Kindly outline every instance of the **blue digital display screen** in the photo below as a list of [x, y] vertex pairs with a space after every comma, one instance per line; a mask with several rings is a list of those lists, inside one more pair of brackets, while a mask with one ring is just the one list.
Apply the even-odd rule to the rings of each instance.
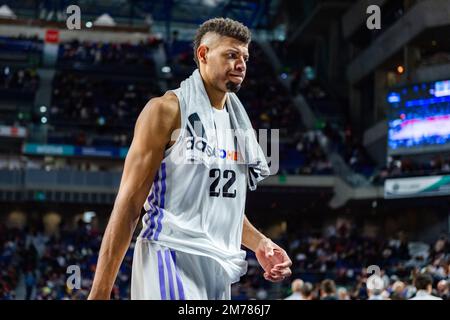
[[450, 146], [450, 80], [444, 80], [435, 82], [422, 84], [390, 91], [385, 99], [389, 105], [388, 130], [388, 147], [390, 151], [410, 150], [414, 149], [420, 152], [422, 148], [425, 152], [431, 146]]

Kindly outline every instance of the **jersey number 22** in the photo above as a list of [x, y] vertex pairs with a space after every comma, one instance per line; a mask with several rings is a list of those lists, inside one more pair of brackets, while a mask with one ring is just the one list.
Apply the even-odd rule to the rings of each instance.
[[215, 179], [210, 186], [210, 197], [220, 197], [220, 188], [217, 188], [219, 184], [223, 173], [223, 179], [225, 179], [228, 181], [223, 185], [222, 192], [222, 196], [226, 198], [236, 198], [236, 190], [229, 191], [236, 180], [236, 173], [232, 170], [224, 170], [222, 173], [221, 170], [216, 168], [217, 169], [211, 169], [209, 174], [210, 178], [215, 178]]

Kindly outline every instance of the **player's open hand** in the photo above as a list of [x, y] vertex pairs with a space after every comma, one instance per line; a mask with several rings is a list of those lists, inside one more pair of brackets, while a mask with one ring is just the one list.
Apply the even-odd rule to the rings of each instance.
[[265, 238], [266, 239], [261, 240], [255, 252], [258, 261], [264, 270], [264, 278], [269, 281], [273, 282], [277, 282], [282, 281], [287, 277], [289, 277], [292, 273], [290, 268], [292, 264], [292, 262], [285, 251], [285, 250], [280, 247], [269, 239]]

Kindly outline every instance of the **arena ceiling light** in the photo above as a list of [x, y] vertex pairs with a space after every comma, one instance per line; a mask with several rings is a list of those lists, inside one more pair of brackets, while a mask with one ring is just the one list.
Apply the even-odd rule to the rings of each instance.
[[166, 66], [162, 67], [161, 71], [164, 73], [170, 73], [171, 72], [171, 68], [169, 66]]
[[213, 7], [214, 7], [223, 2], [225, 1], [223, 0], [201, 0], [201, 2], [204, 6]]
[[96, 216], [96, 212], [94, 211], [87, 211], [83, 213], [83, 221], [86, 223], [91, 223], [93, 218], [97, 217]]
[[9, 19], [15, 19], [17, 18], [13, 11], [6, 5], [2, 5], [0, 8], [0, 18]]
[[94, 23], [95, 26], [116, 26], [116, 22], [114, 20], [109, 14], [105, 13], [104, 13], [97, 18]]

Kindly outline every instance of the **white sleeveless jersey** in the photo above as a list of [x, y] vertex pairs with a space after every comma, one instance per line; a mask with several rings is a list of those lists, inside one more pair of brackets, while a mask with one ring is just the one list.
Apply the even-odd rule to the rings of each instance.
[[[237, 163], [238, 152], [234, 137], [227, 129], [231, 129], [230, 117], [226, 109], [220, 110], [211, 107], [216, 129], [217, 147], [214, 158], [214, 163], [208, 168], [204, 164], [178, 163], [169, 156], [173, 153], [181, 153], [186, 146], [183, 142], [192, 134], [192, 130], [182, 130], [174, 145], [167, 149], [160, 167], [156, 174], [150, 193], [144, 205], [146, 213], [142, 219], [143, 227], [139, 237], [150, 240], [173, 249], [193, 254], [211, 257], [220, 263], [225, 271], [223, 275], [232, 283], [239, 281], [239, 277], [246, 273], [247, 265], [245, 258], [245, 251], [241, 250], [242, 231], [247, 187], [247, 165]], [[184, 115], [184, 106], [180, 105], [182, 129], [188, 127], [191, 120], [199, 121], [199, 117], [195, 115]]]

